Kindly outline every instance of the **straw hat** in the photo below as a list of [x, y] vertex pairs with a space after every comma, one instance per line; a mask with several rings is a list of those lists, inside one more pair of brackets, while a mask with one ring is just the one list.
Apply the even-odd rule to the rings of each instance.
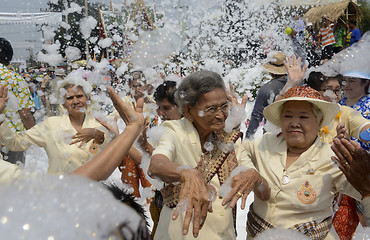
[[285, 102], [292, 101], [306, 101], [311, 103], [319, 108], [323, 116], [323, 121], [322, 119], [321, 127], [328, 126], [338, 113], [340, 109], [340, 105], [336, 103], [333, 103], [325, 101], [320, 93], [313, 89], [309, 87], [305, 86], [301, 86], [299, 87], [295, 87], [290, 89], [285, 93], [284, 98], [271, 104], [264, 109], [263, 113], [266, 119], [270, 122], [279, 127], [281, 127], [280, 122], [280, 117], [283, 106]]
[[269, 72], [273, 74], [279, 75], [283, 75], [287, 74], [287, 71], [284, 65], [284, 61], [286, 60], [286, 55], [282, 52], [274, 52], [272, 56], [268, 56], [269, 62], [266, 63], [262, 65], [263, 68]]

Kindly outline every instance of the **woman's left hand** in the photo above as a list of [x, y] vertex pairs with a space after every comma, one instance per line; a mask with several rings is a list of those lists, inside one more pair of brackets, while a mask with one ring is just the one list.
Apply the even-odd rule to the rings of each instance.
[[223, 207], [224, 206], [229, 202], [230, 202], [230, 207], [233, 208], [235, 207], [239, 198], [241, 197], [242, 199], [241, 209], [244, 209], [246, 204], [246, 200], [249, 194], [254, 188], [256, 184], [261, 182], [262, 181], [262, 177], [260, 175], [257, 171], [253, 169], [248, 169], [250, 170], [244, 171], [233, 177], [231, 184], [232, 189], [222, 202]]
[[85, 143], [89, 142], [90, 140], [94, 139], [96, 143], [100, 144], [104, 142], [104, 132], [101, 131], [94, 128], [85, 128], [78, 131], [77, 132], [74, 136], [70, 143], [70, 145], [81, 142], [79, 146], [79, 148]]

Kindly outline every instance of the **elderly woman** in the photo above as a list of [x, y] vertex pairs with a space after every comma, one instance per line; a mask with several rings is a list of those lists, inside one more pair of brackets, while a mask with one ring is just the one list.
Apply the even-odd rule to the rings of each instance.
[[[369, 148], [367, 143], [363, 142], [360, 137], [367, 133], [367, 131], [370, 127], [370, 122], [359, 113], [350, 107], [342, 106], [340, 110], [333, 121], [327, 126], [325, 126], [320, 130], [319, 135], [322, 141], [327, 142], [331, 144], [336, 136], [341, 137], [348, 134], [352, 139], [356, 139], [360, 143], [362, 147], [368, 150]], [[334, 209], [337, 211], [333, 218], [333, 225], [341, 239], [351, 239], [353, 234], [356, 230], [359, 220], [359, 215], [357, 213], [356, 201], [346, 195], [340, 194], [335, 199]], [[329, 77], [320, 72], [312, 71], [309, 75], [308, 79], [305, 81], [308, 86], [316, 90], [322, 95], [324, 100], [335, 103], [339, 102], [341, 98], [341, 90], [342, 76], [340, 75]], [[288, 60], [291, 65], [287, 67], [288, 75], [294, 77], [289, 79], [287, 84], [289, 87], [289, 81], [295, 77], [293, 76], [300, 76], [297, 81], [300, 82], [303, 77], [305, 70], [295, 66], [294, 59], [288, 58]]]
[[318, 133], [321, 127], [329, 124], [337, 114], [340, 108], [338, 104], [324, 101], [320, 93], [308, 87], [295, 87], [288, 90], [282, 99], [268, 106], [264, 111], [264, 115], [268, 121], [281, 128], [281, 133], [277, 135], [273, 134], [266, 134], [260, 139], [253, 142], [247, 140], [244, 144], [245, 150], [259, 172], [266, 180], [271, 188], [270, 198], [266, 201], [256, 198], [250, 208], [247, 224], [248, 238], [252, 238], [264, 230], [273, 227], [290, 228], [303, 233], [311, 239], [339, 239], [332, 227], [332, 201], [336, 192], [341, 192], [360, 200], [362, 196], [347, 182], [345, 176], [333, 163], [330, 157], [334, 155], [328, 143], [321, 142]]
[[[216, 73], [208, 71], [199, 71], [184, 78], [175, 94], [177, 105], [185, 117], [179, 120], [165, 121], [162, 125], [165, 129], [153, 154], [149, 168], [149, 175], [163, 180], [167, 185], [161, 190], [165, 205], [161, 212], [155, 239], [192, 239], [196, 236], [200, 239], [235, 239], [233, 224], [232, 207], [235, 207], [237, 200], [242, 196], [242, 204], [244, 209], [246, 199], [250, 191], [254, 189], [255, 185], [268, 185], [253, 168], [251, 161], [244, 161], [241, 150], [235, 154], [235, 150], [240, 149], [240, 132], [236, 130], [229, 133], [224, 132], [225, 122], [229, 112], [230, 104], [227, 98], [225, 86], [221, 76]], [[223, 201], [217, 196], [221, 185], [230, 177], [231, 173], [239, 164], [246, 167], [244, 171], [234, 172], [231, 184], [231, 190]], [[189, 230], [191, 219], [194, 225]], [[193, 236], [186, 234], [192, 230]], [[269, 196], [259, 196], [267, 199]]]
[[[109, 131], [105, 128], [87, 111], [89, 99], [82, 86], [84, 82], [72, 84], [65, 80], [60, 92], [63, 93], [64, 103], [63, 105], [68, 113], [61, 116], [50, 117], [26, 131], [21, 133], [15, 133], [5, 124], [1, 124], [0, 129], [1, 142], [8, 150], [17, 151], [23, 151], [29, 148], [33, 144], [38, 146], [44, 148], [48, 156], [48, 173], [55, 175], [69, 173], [86, 163], [92, 158], [108, 143], [109, 135]], [[1, 93], [1, 101], [7, 101], [7, 91], [5, 87]]]
[[[132, 109], [129, 105], [124, 103], [116, 92], [111, 87], [107, 87], [110, 96], [117, 111], [126, 124], [126, 128], [98, 154], [85, 164], [75, 169], [71, 174], [77, 174], [91, 179], [97, 181], [106, 180], [117, 167], [121, 163], [121, 159], [125, 156], [133, 143], [144, 127], [144, 119], [142, 113], [144, 99], [138, 100], [136, 110]], [[0, 154], [0, 185], [11, 182], [20, 177], [36, 177], [40, 174], [37, 172], [29, 172], [18, 167], [18, 165], [12, 164], [3, 160]], [[4, 107], [6, 102], [6, 93], [4, 98], [0, 98], [0, 109]], [[2, 86], [0, 89], [0, 95], [3, 97], [6, 89]]]

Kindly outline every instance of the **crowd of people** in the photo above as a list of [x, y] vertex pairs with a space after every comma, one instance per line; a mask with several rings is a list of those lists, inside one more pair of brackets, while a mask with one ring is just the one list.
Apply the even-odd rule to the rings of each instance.
[[310, 22], [305, 23], [297, 14], [293, 18], [293, 25], [288, 32], [291, 37], [296, 38], [303, 49], [304, 49], [306, 57], [309, 63], [309, 67], [320, 65], [331, 59], [336, 54], [342, 50], [353, 45], [361, 39], [361, 31], [358, 29], [356, 20], [352, 20], [345, 22], [341, 17], [335, 20], [327, 16], [323, 16], [320, 23], [314, 25]]
[[[319, 45], [322, 49], [322, 65], [335, 54], [359, 41], [362, 35], [352, 21], [347, 28], [324, 17], [319, 33], [315, 34], [311, 23], [306, 24], [297, 17], [292, 36], [296, 55], [288, 56], [281, 51], [270, 53], [263, 67], [270, 75], [271, 80], [259, 89], [245, 137], [240, 129], [241, 121], [228, 120], [238, 111], [245, 108], [247, 97], [243, 96], [240, 103], [232, 86], [227, 87], [221, 75], [212, 71], [200, 70], [185, 76], [179, 83], [165, 79], [156, 87], [148, 83], [142, 71], [132, 71], [126, 82], [111, 79], [112, 86], [105, 87], [115, 109], [102, 119], [96, 118], [90, 106], [92, 91], [103, 91], [93, 87], [80, 69], [68, 73], [62, 68], [46, 68], [45, 75], [41, 76], [30, 71], [22, 76], [7, 67], [13, 56], [12, 47], [6, 39], [0, 38], [0, 137], [4, 152], [0, 161], [0, 184], [10, 184], [20, 177], [37, 178], [39, 173], [29, 173], [14, 163], [24, 162], [24, 152], [33, 144], [45, 149], [48, 159], [48, 175], [78, 174], [96, 181], [106, 180], [117, 168], [121, 173], [121, 182], [130, 187], [132, 196], [148, 198], [151, 217], [154, 223], [151, 234], [141, 234], [142, 238], [165, 239], [236, 239], [236, 204], [241, 199], [241, 209], [245, 208], [248, 195], [253, 191], [255, 196], [247, 216], [246, 231], [249, 240], [262, 235], [269, 229], [276, 228], [291, 229], [310, 239], [351, 239], [359, 223], [366, 227], [370, 216], [370, 156], [368, 143], [370, 139], [369, 68], [357, 69], [333, 76], [328, 76], [317, 68], [307, 73], [308, 65], [303, 60], [308, 48], [301, 48], [302, 40], [314, 52]], [[157, 141], [149, 141], [148, 132], [157, 125], [163, 129]], [[264, 128], [262, 137], [254, 137], [263, 120], [274, 127]], [[131, 90], [123, 97], [117, 94], [117, 87], [124, 84]], [[35, 121], [33, 113], [44, 110], [45, 120]], [[142, 196], [142, 188], [156, 191], [154, 197]], [[116, 122], [120, 117], [125, 123], [124, 129], [118, 129]]]

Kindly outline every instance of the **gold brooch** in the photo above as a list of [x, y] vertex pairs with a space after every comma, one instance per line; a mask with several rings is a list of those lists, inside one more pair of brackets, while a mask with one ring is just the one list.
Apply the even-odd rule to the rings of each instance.
[[297, 194], [298, 199], [302, 202], [302, 203], [307, 204], [311, 203], [316, 199], [317, 195], [315, 190], [313, 190], [312, 186], [307, 180], [304, 185], [303, 183], [302, 186], [298, 189]]

